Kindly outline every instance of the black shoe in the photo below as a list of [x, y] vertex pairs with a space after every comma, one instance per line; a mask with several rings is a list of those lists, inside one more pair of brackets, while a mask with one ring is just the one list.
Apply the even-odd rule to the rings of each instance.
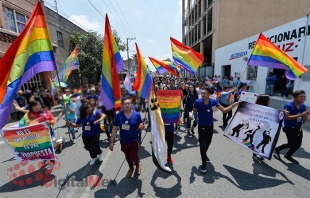
[[187, 131], [187, 135], [190, 137], [192, 137], [192, 136], [189, 131], [188, 133]]
[[259, 163], [258, 157], [255, 155], [253, 155], [252, 158], [255, 163]]
[[207, 156], [206, 158], [206, 162], [210, 162], [210, 160]]
[[204, 164], [202, 164], [200, 169], [202, 173], [204, 173], [208, 170], [206, 170], [207, 166], [205, 162]]
[[299, 162], [290, 156], [286, 154], [283, 156], [288, 160], [296, 164], [299, 164]]
[[273, 153], [275, 153], [273, 155], [275, 159], [280, 160], [281, 159], [279, 151], [275, 148]]
[[193, 129], [191, 131], [193, 136], [194, 135], [195, 137], [195, 133]]

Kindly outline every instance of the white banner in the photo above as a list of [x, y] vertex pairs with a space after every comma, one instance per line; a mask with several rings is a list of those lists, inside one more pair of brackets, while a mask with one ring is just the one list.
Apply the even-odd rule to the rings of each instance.
[[258, 94], [256, 93], [242, 91], [239, 99], [241, 101], [252, 103], [254, 103], [252, 104], [256, 103], [257, 98]]
[[247, 150], [260, 156], [265, 158], [270, 159], [275, 146], [277, 142], [282, 122], [283, 114], [282, 112], [276, 109], [256, 104], [246, 103], [248, 102], [242, 102], [239, 106], [231, 121], [225, 130], [223, 135]]

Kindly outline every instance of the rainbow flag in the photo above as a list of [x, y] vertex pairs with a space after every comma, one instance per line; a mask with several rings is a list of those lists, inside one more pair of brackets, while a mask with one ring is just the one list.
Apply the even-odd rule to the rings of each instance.
[[114, 108], [118, 111], [121, 107], [121, 95], [117, 69], [118, 66], [124, 65], [119, 51], [113, 35], [111, 29], [109, 19], [106, 13], [105, 28], [104, 40], [103, 49], [103, 60], [101, 80], [101, 85], [100, 98], [102, 103], [106, 108], [108, 110]]
[[138, 68], [137, 75], [136, 79], [134, 83], [133, 90], [135, 90], [137, 91], [139, 96], [145, 99], [148, 99], [150, 96], [150, 92], [152, 85], [153, 81], [148, 68], [142, 55], [138, 47], [137, 43], [135, 43], [136, 47], [138, 62]]
[[182, 76], [182, 68], [179, 64], [178, 66], [173, 63], [174, 64], [170, 66], [177, 72], [177, 76]]
[[161, 111], [162, 118], [165, 124], [166, 123], [177, 123], [179, 122], [180, 114], [180, 104], [181, 100], [182, 90], [158, 90], [156, 94], [157, 94], [157, 98]]
[[162, 74], [166, 72], [167, 71], [168, 71], [172, 74], [176, 76], [178, 76], [177, 72], [171, 67], [172, 62], [165, 61], [163, 60], [161, 61], [151, 57], [149, 57], [150, 60], [154, 66], [157, 70], [159, 74]]
[[54, 95], [55, 87], [53, 82], [51, 78], [49, 77], [51, 76], [48, 76], [51, 87], [51, 95]]
[[281, 69], [285, 69], [286, 71], [286, 78], [292, 80], [296, 79], [298, 77], [302, 74], [308, 71], [308, 69], [303, 66], [290, 56], [284, 52], [278, 47], [275, 45], [262, 34], [260, 34], [251, 55], [248, 61], [248, 65], [257, 66], [267, 67]]
[[16, 92], [20, 89], [22, 85], [34, 76], [35, 74], [46, 71], [52, 71], [57, 69], [53, 50], [43, 11], [41, 2], [38, 2], [33, 11], [24, 29], [11, 45], [3, 57], [0, 61], [0, 130], [6, 124]]
[[[78, 51], [77, 47], [75, 47], [71, 54], [67, 59], [64, 64], [59, 73], [59, 78], [61, 82], [65, 82], [67, 81], [69, 76], [72, 72], [74, 70], [80, 69], [79, 68]], [[55, 76], [54, 81], [58, 81], [58, 78], [56, 77]]]
[[243, 139], [242, 143], [246, 146], [251, 150], [254, 150], [254, 145], [244, 139]]
[[82, 88], [80, 88], [76, 90], [70, 97], [71, 98], [75, 98], [81, 95], [82, 95]]
[[192, 74], [196, 75], [195, 74], [200, 64], [201, 65], [203, 63], [204, 59], [203, 55], [195, 51], [191, 48], [183, 44], [175, 39], [171, 37], [170, 36], [172, 51], [172, 55], [176, 65], [180, 65], [186, 70]]

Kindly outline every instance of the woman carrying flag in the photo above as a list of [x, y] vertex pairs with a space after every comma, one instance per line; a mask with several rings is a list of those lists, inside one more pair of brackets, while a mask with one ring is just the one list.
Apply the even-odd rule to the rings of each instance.
[[[48, 110], [48, 109], [43, 106], [39, 101], [31, 101], [33, 102], [29, 102], [29, 110], [23, 117], [19, 122], [19, 127], [23, 127], [33, 125], [44, 122], [46, 122], [46, 124], [50, 126], [50, 133], [53, 138], [54, 134], [54, 133], [51, 126], [54, 125], [55, 121], [54, 117], [53, 116]], [[54, 160], [50, 160], [50, 163], [48, 167], [47, 166], [47, 170], [52, 170], [52, 169], [54, 165]], [[44, 166], [47, 165], [46, 160], [43, 160], [43, 164]]]

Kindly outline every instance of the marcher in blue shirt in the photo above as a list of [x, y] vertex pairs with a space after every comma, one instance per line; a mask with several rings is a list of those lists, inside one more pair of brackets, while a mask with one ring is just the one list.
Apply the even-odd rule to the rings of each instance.
[[193, 114], [197, 112], [198, 112], [198, 130], [199, 136], [200, 152], [202, 161], [201, 172], [206, 172], [206, 168], [207, 166], [206, 162], [210, 161], [208, 157], [207, 156], [207, 152], [208, 148], [211, 143], [213, 134], [213, 112], [212, 107], [215, 106], [220, 110], [225, 113], [231, 110], [240, 103], [237, 102], [225, 108], [220, 105], [216, 99], [210, 98], [210, 97], [214, 92], [215, 91], [211, 88], [203, 88], [202, 93], [201, 91], [202, 98], [195, 101], [193, 110]]
[[138, 156], [139, 146], [139, 129], [144, 129], [144, 125], [142, 121], [141, 117], [139, 113], [132, 109], [132, 102], [130, 97], [126, 96], [122, 100], [123, 111], [121, 111], [116, 115], [112, 131], [110, 144], [109, 149], [113, 152], [114, 145], [114, 141], [118, 128], [120, 129], [120, 135], [121, 151], [125, 153], [126, 160], [129, 166], [129, 169], [127, 173], [127, 177], [129, 178], [132, 176], [134, 169], [134, 163], [136, 166], [136, 174], [139, 175], [141, 174], [141, 168], [140, 161]]
[[[64, 105], [63, 105], [62, 109], [63, 108], [59, 115], [57, 119], [57, 123], [64, 114], [65, 116], [65, 120], [67, 120], [73, 123], [74, 121], [75, 123], [75, 117], [76, 105], [75, 103], [71, 101], [69, 97], [65, 97], [63, 100]], [[72, 143], [75, 144], [76, 142], [75, 131], [73, 127], [69, 126], [69, 129], [72, 136]]]
[[293, 92], [293, 101], [287, 103], [284, 107], [285, 111], [287, 111], [284, 120], [284, 125], [283, 130], [286, 134], [287, 140], [288, 143], [282, 145], [275, 148], [273, 157], [274, 156], [276, 159], [280, 160], [280, 152], [281, 150], [289, 148], [288, 152], [284, 155], [285, 158], [290, 161], [296, 164], [300, 163], [291, 156], [301, 147], [303, 135], [302, 124], [308, 121], [308, 117], [310, 112], [310, 110], [307, 110], [305, 105], [304, 103], [306, 99], [306, 95], [304, 90], [298, 90]]
[[89, 103], [83, 103], [80, 109], [80, 117], [73, 123], [69, 121], [66, 121], [67, 126], [70, 126], [75, 128], [81, 125], [82, 123], [82, 139], [85, 147], [89, 152], [92, 159], [89, 164], [92, 165], [99, 159], [99, 161], [103, 161], [103, 154], [101, 149], [100, 148], [99, 143], [100, 133], [101, 131], [100, 126], [100, 122], [104, 120], [106, 116], [106, 115], [102, 113], [98, 110], [94, 111], [95, 110], [93, 106]]
[[271, 97], [274, 93], [274, 86], [277, 80], [277, 77], [271, 72], [270, 72], [268, 77], [266, 79], [266, 94], [270, 95]]

